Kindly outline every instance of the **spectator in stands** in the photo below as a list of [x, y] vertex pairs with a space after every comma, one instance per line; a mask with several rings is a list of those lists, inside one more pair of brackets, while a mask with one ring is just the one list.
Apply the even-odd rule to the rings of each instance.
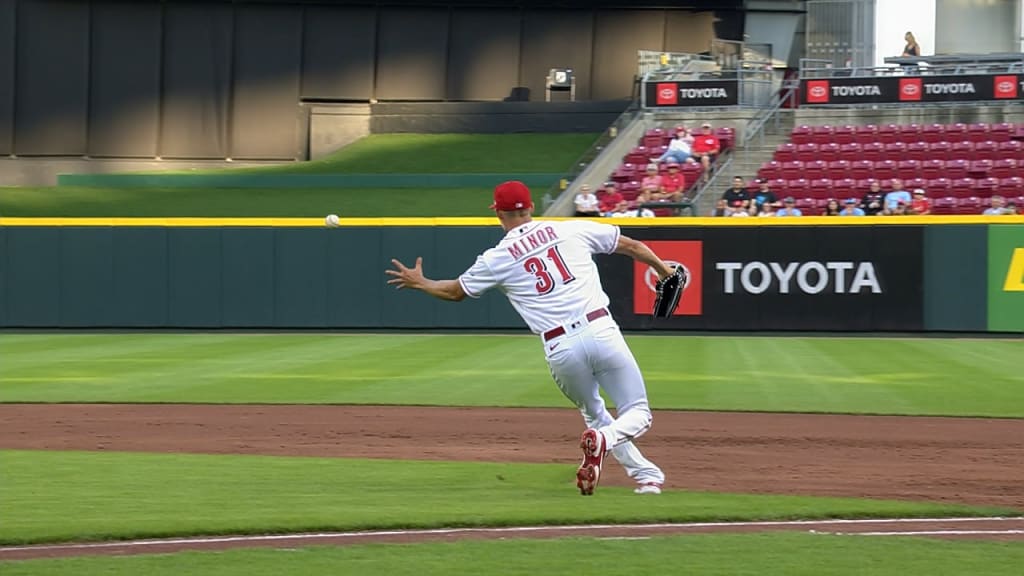
[[658, 163], [663, 163], [667, 161], [676, 163], [693, 162], [691, 144], [685, 138], [685, 131], [682, 135], [677, 132], [673, 137], [669, 144], [668, 148], [657, 160]]
[[705, 182], [709, 179], [709, 175], [711, 170], [711, 165], [721, 150], [721, 145], [719, 139], [715, 136], [709, 123], [704, 123], [701, 127], [701, 133], [695, 137], [692, 149], [694, 158], [698, 158], [704, 169], [703, 178]]
[[727, 202], [724, 198], [717, 199], [716, 205], [711, 215], [711, 216], [716, 217], [723, 217], [730, 216], [731, 212]]
[[861, 202], [861, 207], [865, 215], [873, 216], [881, 213], [884, 209], [884, 198], [881, 189], [880, 184], [877, 180], [871, 182], [869, 190], [864, 196]]
[[910, 206], [910, 213], [916, 215], [927, 215], [931, 213], [931, 201], [925, 194], [925, 190], [918, 188], [913, 190], [913, 197]]
[[865, 214], [864, 210], [858, 206], [859, 201], [855, 198], [850, 198], [845, 201], [843, 210], [838, 214], [841, 216], [864, 216]]
[[[900, 57], [919, 57], [921, 52], [920, 47], [911, 31], [907, 31], [904, 37], [906, 44]], [[903, 69], [905, 74], [910, 75], [915, 75], [919, 73], [919, 70], [917, 66], [904, 66]]]
[[839, 203], [835, 198], [830, 198], [827, 203], [824, 211], [822, 215], [825, 216], [839, 216], [841, 211]]
[[797, 208], [795, 206], [795, 199], [792, 197], [786, 197], [783, 201], [783, 207], [776, 212], [776, 216], [782, 217], [795, 216], [802, 216], [802, 212]]
[[777, 198], [773, 191], [770, 190], [768, 180], [760, 177], [757, 181], [759, 185], [759, 189], [754, 193], [753, 200], [753, 209], [755, 214], [759, 214], [765, 210], [766, 206], [772, 208], [772, 214], [774, 214], [774, 209], [777, 204]]
[[660, 191], [662, 183], [658, 165], [654, 163], [649, 163], [646, 168], [646, 174], [641, 181], [641, 190], [647, 190]]
[[983, 215], [1006, 215], [1016, 213], [1008, 211], [1004, 206], [1005, 200], [1001, 195], [993, 195], [990, 199], [991, 206], [982, 212]]
[[682, 200], [685, 183], [685, 178], [679, 168], [679, 164], [674, 161], [670, 161], [667, 166], [667, 173], [661, 177], [661, 181], [660, 198], [655, 198], [678, 202]]
[[750, 196], [745, 186], [745, 182], [743, 178], [736, 175], [733, 179], [732, 187], [725, 191], [722, 196], [730, 206], [734, 206], [737, 201], [741, 202], [741, 206], [746, 210], [750, 210]]
[[574, 200], [575, 206], [575, 216], [580, 217], [596, 217], [600, 216], [600, 205], [596, 195], [591, 190], [590, 185], [582, 184]]
[[599, 207], [602, 214], [606, 216], [610, 215], [620, 204], [624, 204], [625, 200], [623, 196], [618, 190], [614, 182], [609, 182], [605, 184], [605, 191], [599, 200], [600, 202]]
[[733, 217], [749, 217], [750, 215], [749, 208], [745, 206], [743, 202], [738, 200], [731, 203], [730, 205], [732, 209], [730, 216]]
[[776, 216], [775, 207], [774, 203], [766, 202], [762, 204], [760, 209], [757, 213], [757, 217], [772, 217]]
[[912, 202], [911, 194], [907, 191], [903, 189], [903, 182], [899, 179], [891, 179], [892, 190], [885, 195], [884, 210], [884, 214], [892, 214], [898, 205], [901, 203], [908, 205]]
[[675, 130], [677, 137], [682, 139], [692, 148], [695, 139], [693, 134], [691, 130], [682, 125], [678, 125]]
[[884, 214], [896, 216], [909, 215], [909, 203], [905, 202], [901, 200], [897, 204], [893, 210]]
[[1017, 205], [1015, 202], [1011, 201], [1007, 205], [1005, 209], [1008, 215], [1015, 215], [1019, 213]]

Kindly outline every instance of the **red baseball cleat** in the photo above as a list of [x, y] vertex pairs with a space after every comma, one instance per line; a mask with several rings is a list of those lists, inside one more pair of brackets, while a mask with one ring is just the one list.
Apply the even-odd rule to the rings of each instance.
[[582, 495], [592, 495], [599, 482], [604, 458], [607, 451], [605, 438], [597, 429], [589, 428], [582, 434], [580, 445], [584, 455], [583, 460], [577, 472], [577, 485]]

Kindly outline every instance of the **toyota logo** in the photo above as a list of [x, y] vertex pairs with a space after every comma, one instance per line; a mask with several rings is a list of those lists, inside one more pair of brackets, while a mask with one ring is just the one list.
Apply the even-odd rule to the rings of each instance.
[[670, 88], [663, 88], [660, 93], [660, 97], [664, 99], [669, 99], [673, 97], [674, 95], [674, 90]]
[[[646, 285], [652, 292], [656, 292], [656, 284], [658, 280], [658, 274], [654, 269], [649, 267], [646, 272], [644, 277], [644, 281]], [[679, 266], [683, 268], [686, 273], [684, 276], [685, 280], [683, 287], [684, 291], [689, 284], [691, 276], [689, 269], [684, 264], [670, 260], [665, 260], [665, 263], [671, 267]]]
[[1012, 92], [1014, 88], [1014, 84], [1009, 81], [1002, 81], [997, 84], [997, 91], [1004, 93]]
[[816, 86], [810, 89], [810, 95], [816, 98], [820, 98], [826, 96], [827, 92], [826, 88], [822, 86]]
[[918, 93], [919, 89], [918, 85], [911, 83], [906, 83], [902, 88], [903, 93], [907, 95], [915, 95]]

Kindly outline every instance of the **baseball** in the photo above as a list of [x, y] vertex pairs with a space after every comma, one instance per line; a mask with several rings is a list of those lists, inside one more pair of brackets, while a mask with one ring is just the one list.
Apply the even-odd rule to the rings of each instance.
[[340, 224], [339, 216], [335, 214], [329, 214], [325, 219], [326, 226], [331, 227], [338, 227]]

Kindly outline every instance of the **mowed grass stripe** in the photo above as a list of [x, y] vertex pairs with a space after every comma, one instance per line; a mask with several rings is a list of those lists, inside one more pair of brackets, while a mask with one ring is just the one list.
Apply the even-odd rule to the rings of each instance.
[[[146, 334], [0, 335], [5, 360], [0, 365], [0, 402], [166, 402], [407, 404], [483, 406], [566, 406], [566, 401], [551, 380], [538, 339], [529, 335], [441, 334]], [[882, 338], [626, 336], [642, 368], [653, 405], [659, 409], [680, 409], [954, 415], [1024, 417], [1024, 373], [1016, 359], [1024, 358], [1024, 340], [959, 340]]]
[[631, 574], [665, 574], [753, 576], [869, 576], [874, 575], [931, 576], [979, 574], [990, 576], [1017, 576], [1024, 561], [1024, 544], [1007, 542], [953, 541], [917, 538], [893, 538], [764, 533], [657, 537], [643, 540], [613, 540], [589, 538], [569, 538], [546, 540], [519, 539], [436, 543], [318, 547], [273, 550], [257, 549], [116, 557], [98, 557], [12, 562], [2, 565], [6, 576], [105, 574], [146, 574], [152, 576], [191, 574], [254, 576], [289, 574], [316, 576], [383, 574], [391, 576], [468, 575], [516, 576], [602, 574], [613, 570]]
[[625, 523], [875, 517], [932, 517], [1006, 515], [1010, 510], [939, 503], [667, 491], [658, 497], [637, 497], [630, 488], [605, 486], [595, 498], [581, 498], [576, 490], [573, 465], [406, 461], [288, 457], [156, 454], [105, 452], [0, 451], [0, 481], [4, 494], [4, 520], [0, 525], [0, 543], [119, 539], [202, 534], [255, 534], [331, 530], [604, 523]]

